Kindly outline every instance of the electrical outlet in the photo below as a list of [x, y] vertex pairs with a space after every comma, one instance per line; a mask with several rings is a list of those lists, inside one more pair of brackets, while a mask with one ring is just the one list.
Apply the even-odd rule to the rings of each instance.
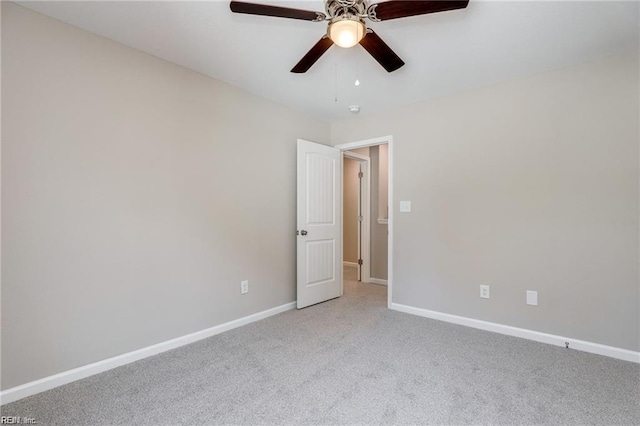
[[538, 295], [537, 291], [527, 291], [526, 294], [526, 303], [529, 305], [537, 306], [538, 304]]
[[411, 201], [400, 201], [400, 212], [411, 212]]
[[249, 291], [249, 282], [248, 280], [244, 280], [242, 281], [241, 282], [241, 294], [247, 294]]
[[490, 286], [488, 285], [480, 285], [480, 297], [483, 298], [489, 299], [490, 297]]

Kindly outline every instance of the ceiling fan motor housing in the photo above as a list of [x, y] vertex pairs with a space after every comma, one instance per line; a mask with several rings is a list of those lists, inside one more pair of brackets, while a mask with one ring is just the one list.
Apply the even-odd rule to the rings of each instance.
[[360, 19], [366, 17], [368, 5], [368, 0], [327, 0], [326, 3], [325, 8], [327, 15], [330, 19], [341, 18], [346, 18], [350, 17]]

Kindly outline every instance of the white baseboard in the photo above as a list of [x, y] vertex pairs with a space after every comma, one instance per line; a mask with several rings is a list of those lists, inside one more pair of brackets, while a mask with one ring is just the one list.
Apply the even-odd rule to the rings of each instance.
[[493, 332], [526, 339], [558, 346], [565, 347], [565, 343], [569, 343], [569, 348], [632, 362], [640, 363], [640, 352], [595, 343], [561, 336], [484, 321], [424, 309], [400, 304], [392, 303], [389, 309], [424, 317]]
[[365, 282], [369, 283], [374, 284], [387, 286], [389, 281], [385, 280], [371, 277]]
[[354, 262], [343, 261], [343, 266], [356, 267], [358, 266], [358, 264]]
[[56, 374], [5, 390], [0, 392], [0, 404], [5, 404], [75, 381], [148, 357], [189, 344], [230, 330], [295, 308], [297, 302], [292, 302], [209, 328], [117, 356]]

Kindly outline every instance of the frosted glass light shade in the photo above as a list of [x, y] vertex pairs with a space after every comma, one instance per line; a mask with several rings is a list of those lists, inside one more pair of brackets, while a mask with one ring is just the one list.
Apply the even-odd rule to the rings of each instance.
[[349, 48], [354, 46], [359, 43], [362, 38], [364, 37], [366, 29], [364, 24], [361, 21], [345, 19], [331, 23], [328, 28], [327, 34], [332, 41], [337, 45], [344, 48]]

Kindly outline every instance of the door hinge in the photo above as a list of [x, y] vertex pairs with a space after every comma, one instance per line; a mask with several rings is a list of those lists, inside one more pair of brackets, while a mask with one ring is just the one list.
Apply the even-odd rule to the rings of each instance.
[[363, 178], [363, 173], [361, 170], [358, 174], [358, 178]]
[[358, 265], [363, 265], [363, 260], [362, 259], [358, 259]]
[[362, 222], [363, 220], [363, 216], [358, 216], [358, 222]]

